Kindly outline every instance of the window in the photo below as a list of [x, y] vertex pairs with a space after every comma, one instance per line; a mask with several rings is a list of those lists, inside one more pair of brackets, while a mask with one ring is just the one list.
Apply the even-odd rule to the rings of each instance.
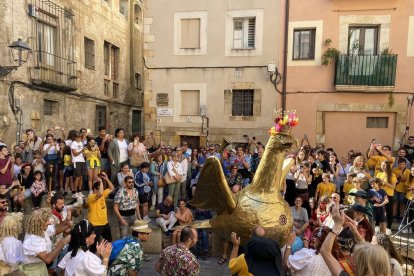
[[185, 19], [181, 19], [181, 48], [184, 49], [199, 49], [200, 47], [200, 18], [187, 18]]
[[56, 42], [57, 44], [57, 31], [55, 26], [56, 22], [56, 18], [48, 17], [52, 20], [48, 24], [42, 21], [38, 21], [37, 34], [38, 61], [43, 65], [41, 66], [53, 67], [55, 64], [56, 49], [57, 47]]
[[142, 10], [140, 6], [141, 5], [135, 4], [134, 7], [134, 23], [138, 25], [142, 25]]
[[233, 48], [238, 49], [251, 49], [255, 48], [255, 38], [256, 18], [254, 17], [252, 18], [234, 18], [233, 23]]
[[199, 116], [200, 106], [200, 91], [196, 90], [182, 90], [181, 93], [181, 116]]
[[142, 128], [141, 119], [141, 111], [139, 110], [132, 110], [132, 121], [131, 125], [132, 129], [131, 128], [132, 133], [141, 133]]
[[355, 26], [349, 27], [348, 40], [348, 54], [353, 55], [378, 55], [378, 30], [379, 30], [378, 26]]
[[105, 126], [106, 128], [106, 108], [105, 106], [101, 106], [97, 105], [96, 108], [95, 125], [95, 130], [97, 131], [100, 126]]
[[111, 44], [105, 41], [104, 44], [104, 73], [105, 77], [104, 82], [104, 94], [108, 96], [110, 95], [109, 88], [112, 81], [112, 94], [113, 98], [117, 98], [119, 95], [119, 85], [117, 81], [119, 77], [119, 53], [120, 49], [118, 47]]
[[94, 46], [95, 48], [94, 41], [86, 37], [84, 38], [85, 56], [85, 67], [89, 69], [95, 69], [95, 51]]
[[366, 128], [388, 128], [388, 117], [367, 117], [366, 124]]
[[128, 0], [120, 0], [119, 3], [119, 12], [124, 15], [127, 16], [128, 16]]
[[139, 90], [142, 90], [142, 77], [140, 73], [135, 73], [134, 84], [135, 88]]
[[249, 89], [245, 89], [247, 90], [233, 90], [232, 93], [232, 116], [253, 116], [254, 91], [255, 90]]
[[104, 42], [104, 74], [107, 76], [109, 76], [110, 72], [110, 49], [111, 45], [107, 42]]
[[59, 115], [58, 114], [58, 103], [57, 101], [49, 100], [44, 99], [44, 105], [43, 114], [49, 116]]
[[315, 37], [316, 29], [304, 29], [300, 30], [294, 30], [293, 47], [293, 60], [313, 60], [315, 57]]
[[111, 75], [111, 79], [113, 80], [117, 80], [118, 78], [119, 59], [119, 48], [115, 46], [112, 46], [111, 51], [111, 69], [110, 67]]
[[110, 81], [108, 80], [104, 80], [104, 95], [109, 96], [109, 89]]
[[118, 98], [119, 94], [118, 88], [119, 90], [119, 84], [114, 82], [113, 85], [113, 98]]

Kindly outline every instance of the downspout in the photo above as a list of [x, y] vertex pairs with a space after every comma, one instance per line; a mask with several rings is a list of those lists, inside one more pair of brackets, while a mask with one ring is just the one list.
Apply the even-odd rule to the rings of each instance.
[[286, 111], [286, 96], [287, 76], [287, 68], [288, 48], [288, 41], [289, 21], [289, 12], [290, 0], [286, 0], [285, 15], [284, 37], [283, 61], [283, 72], [282, 77], [283, 75], [282, 84], [281, 105], [282, 111]]

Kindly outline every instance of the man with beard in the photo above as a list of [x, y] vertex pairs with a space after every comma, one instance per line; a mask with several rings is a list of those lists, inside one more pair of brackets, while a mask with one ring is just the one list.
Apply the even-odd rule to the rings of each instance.
[[[52, 250], [58, 245], [63, 238], [64, 232], [68, 233], [71, 229], [73, 225], [73, 221], [71, 219], [71, 209], [67, 209], [67, 213], [65, 215], [63, 212], [65, 204], [63, 194], [59, 193], [55, 193], [51, 198], [50, 202], [52, 210], [50, 220], [50, 224], [48, 227], [47, 232], [51, 232], [53, 236], [51, 236]], [[57, 265], [67, 252], [67, 247], [61, 251], [58, 257], [54, 259], [54, 260], [48, 267], [49, 272], [53, 273], [55, 270]]]
[[0, 224], [6, 216], [8, 212], [8, 201], [6, 195], [2, 194], [0, 194]]

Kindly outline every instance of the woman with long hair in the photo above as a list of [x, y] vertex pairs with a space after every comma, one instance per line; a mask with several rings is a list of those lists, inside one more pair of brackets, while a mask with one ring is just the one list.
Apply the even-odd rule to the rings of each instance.
[[369, 189], [369, 182], [368, 182], [371, 177], [371, 175], [365, 166], [365, 161], [363, 155], [359, 155], [354, 158], [353, 165], [349, 168], [349, 173], [355, 173], [357, 176], [361, 181], [361, 187], [364, 191]]
[[401, 264], [402, 264], [402, 260], [389, 236], [388, 236], [383, 233], [380, 232], [375, 235], [373, 239], [372, 244], [377, 244], [384, 248], [387, 253], [388, 253], [390, 260], [392, 275], [397, 276], [402, 276], [403, 274]]
[[100, 257], [89, 251], [89, 249], [94, 243], [96, 236], [93, 225], [86, 220], [82, 220], [81, 222], [75, 225], [71, 232], [71, 239], [69, 245], [68, 252], [61, 261], [58, 266], [65, 271], [65, 276], [89, 275], [102, 276], [107, 275], [109, 257], [112, 250], [112, 244], [106, 241], [103, 241], [96, 246], [97, 253]]
[[295, 173], [294, 175], [295, 185], [295, 193], [296, 197], [301, 197], [303, 201], [304, 207], [307, 208], [309, 207], [308, 201], [309, 199], [309, 192], [308, 187], [312, 181], [312, 177], [310, 173], [310, 163], [306, 161], [302, 163], [301, 164], [298, 169]]
[[86, 159], [86, 166], [87, 170], [88, 182], [89, 194], [92, 194], [92, 187], [93, 181], [97, 178], [100, 171], [101, 165], [100, 159], [101, 155], [98, 145], [95, 142], [95, 138], [90, 136], [87, 136], [87, 144], [84, 151], [84, 155]]
[[0, 275], [4, 275], [11, 272], [18, 270], [18, 266], [23, 259], [22, 242], [18, 240], [18, 236], [22, 233], [23, 213], [18, 212], [16, 213], [11, 213], [7, 214], [0, 225]]
[[24, 143], [25, 148], [24, 148], [26, 159], [25, 161], [28, 163], [32, 163], [34, 159], [34, 152], [35, 150], [39, 150], [41, 151], [43, 147], [43, 143], [42, 139], [35, 134], [34, 130], [30, 129], [26, 129], [26, 140]]
[[129, 176], [134, 177], [134, 175], [130, 169], [128, 164], [126, 163], [122, 165], [120, 172], [117, 173], [117, 180], [119, 184], [119, 187], [123, 187], [124, 185], [124, 180], [126, 176]]
[[389, 236], [391, 234], [391, 230], [392, 224], [394, 218], [393, 213], [393, 205], [394, 201], [393, 199], [395, 186], [396, 188], [397, 179], [394, 173], [392, 173], [392, 165], [390, 161], [386, 160], [382, 162], [381, 163], [380, 171], [377, 173], [376, 177], [382, 180], [382, 183], [381, 188], [386, 192], [388, 199], [389, 202], [385, 205], [387, 221], [387, 227], [386, 232]]
[[20, 270], [26, 274], [26, 276], [47, 276], [48, 274], [46, 264], [51, 264], [55, 258], [59, 255], [61, 251], [70, 240], [71, 236], [69, 235], [62, 239], [59, 243], [55, 244], [55, 247], [52, 251], [52, 243], [49, 236], [49, 233], [46, 231], [50, 223], [51, 208], [41, 208], [34, 211], [27, 219], [25, 225], [26, 232], [22, 247], [24, 256]]
[[337, 157], [336, 153], [332, 152], [329, 156], [329, 163], [331, 170], [332, 175], [333, 173], [333, 182], [336, 186], [336, 191], [341, 194], [342, 194], [343, 185], [345, 181], [346, 173], [342, 165], [339, 161]]

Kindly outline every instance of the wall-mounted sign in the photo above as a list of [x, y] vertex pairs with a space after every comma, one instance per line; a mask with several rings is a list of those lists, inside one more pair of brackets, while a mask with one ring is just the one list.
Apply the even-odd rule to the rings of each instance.
[[173, 116], [173, 109], [171, 108], [157, 108], [157, 116]]

